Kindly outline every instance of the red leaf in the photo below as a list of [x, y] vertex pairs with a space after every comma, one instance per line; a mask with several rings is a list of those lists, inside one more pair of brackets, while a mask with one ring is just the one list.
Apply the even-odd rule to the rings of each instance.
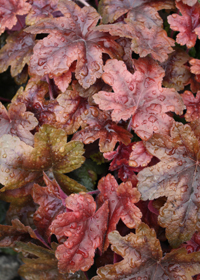
[[77, 60], [75, 75], [80, 84], [85, 88], [88, 88], [95, 83], [96, 79], [101, 77], [103, 64], [102, 53], [106, 53], [111, 57], [121, 57], [123, 53], [122, 48], [114, 41], [112, 37], [103, 33], [94, 30], [94, 28], [100, 17], [94, 8], [88, 7], [81, 8], [71, 1], [67, 1], [61, 0], [58, 5], [58, 8], [64, 16], [62, 17], [51, 19], [46, 19], [38, 22], [34, 25], [26, 29], [26, 32], [34, 33], [51, 33], [47, 37], [37, 43], [34, 49], [34, 53], [30, 62], [30, 75], [36, 75], [43, 76], [47, 74], [52, 78], [59, 77], [68, 71], [72, 63]]
[[195, 77], [196, 81], [200, 82], [200, 60], [198, 59], [191, 59], [189, 63], [191, 64], [191, 73], [195, 74]]
[[[181, 13], [181, 15], [175, 14], [168, 16], [168, 21], [172, 30], [181, 32], [176, 36], [176, 41], [178, 44], [185, 45], [185, 43], [188, 48], [194, 47], [194, 46], [196, 42], [197, 36], [195, 33], [197, 33], [197, 29], [196, 29], [200, 23], [200, 5], [198, 2], [193, 6], [188, 6], [182, 3], [183, 2], [178, 2], [177, 4], [176, 2], [177, 9], [179, 9]], [[199, 35], [198, 33], [198, 37], [200, 37]]]
[[93, 260], [96, 247], [102, 249], [103, 241], [105, 232], [107, 228], [108, 208], [108, 203], [106, 202], [101, 206], [95, 214], [96, 207], [96, 203], [91, 195], [82, 193], [83, 194], [73, 194], [66, 198], [66, 207], [73, 211], [58, 215], [56, 219], [52, 223], [50, 227], [51, 232], [55, 234], [59, 238], [68, 236], [68, 239], [63, 244], [59, 245], [56, 251], [56, 256], [58, 260], [58, 266], [61, 273], [71, 272], [75, 272], [79, 270], [87, 271], [91, 266], [93, 264]]
[[0, 0], [0, 34], [2, 34], [4, 32], [5, 28], [12, 29], [13, 26], [17, 23], [17, 19], [16, 15], [23, 15], [27, 14], [31, 7], [31, 5], [24, 0]]
[[40, 206], [37, 210], [34, 215], [34, 222], [40, 234], [46, 238], [47, 241], [51, 233], [50, 232], [49, 227], [51, 223], [56, 217], [58, 215], [67, 211], [66, 210], [65, 204], [62, 203], [62, 199], [60, 195], [60, 191], [61, 191], [59, 186], [54, 179], [52, 182], [44, 172], [44, 180], [47, 186], [48, 187], [42, 187], [36, 184], [34, 185], [33, 189], [33, 193], [32, 195], [35, 203], [39, 204]]
[[189, 91], [185, 91], [181, 96], [182, 96], [185, 106], [186, 104], [187, 111], [185, 115], [184, 116], [187, 122], [189, 122], [193, 121], [197, 119], [199, 119], [200, 109], [200, 91], [197, 92], [196, 97]]
[[106, 239], [105, 238], [104, 250], [105, 252], [109, 245], [108, 236], [110, 232], [116, 229], [116, 226], [120, 219], [122, 220], [127, 227], [131, 228], [135, 228], [140, 224], [141, 220], [142, 214], [138, 208], [133, 204], [138, 202], [140, 197], [140, 193], [138, 192], [136, 188], [133, 188], [131, 182], [121, 183], [119, 186], [115, 178], [110, 174], [100, 180], [98, 184], [98, 189], [100, 190], [100, 194], [98, 196], [98, 202], [102, 205], [105, 201], [109, 201], [109, 220]]
[[169, 130], [173, 123], [173, 119], [168, 116], [165, 112], [175, 111], [176, 114], [182, 114], [184, 107], [181, 97], [174, 89], [170, 89], [162, 88], [161, 84], [164, 74], [164, 70], [151, 58], [141, 58], [135, 61], [135, 66], [137, 71], [133, 74], [126, 70], [126, 66], [122, 61], [112, 60], [108, 60], [104, 68], [104, 72], [102, 76], [104, 81], [113, 87], [114, 92], [107, 92], [101, 91], [92, 97], [102, 110], [112, 110], [112, 119], [116, 122], [120, 121], [121, 119], [126, 120], [132, 116], [132, 127], [137, 135], [144, 140], [149, 139], [153, 134], [153, 132], [160, 132], [164, 134], [169, 134]]

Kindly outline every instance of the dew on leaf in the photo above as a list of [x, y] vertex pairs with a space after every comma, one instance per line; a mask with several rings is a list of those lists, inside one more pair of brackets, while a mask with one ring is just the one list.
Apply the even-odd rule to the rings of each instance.
[[179, 160], [178, 163], [179, 166], [182, 166], [183, 165], [183, 161], [181, 160]]
[[7, 154], [3, 154], [2, 157], [5, 158], [7, 157]]
[[151, 115], [148, 119], [149, 121], [153, 123], [157, 121], [157, 118], [155, 116]]
[[74, 242], [72, 241], [68, 241], [64, 242], [65, 247], [68, 248], [72, 248], [74, 246]]
[[158, 99], [161, 101], [163, 101], [167, 98], [163, 95], [159, 95], [161, 96], [158, 96]]
[[84, 258], [87, 258], [89, 254], [88, 253], [83, 251], [79, 249], [78, 248], [77, 254], [81, 254]]
[[75, 265], [75, 262], [71, 260], [69, 263], [69, 265]]
[[44, 65], [47, 61], [46, 59], [42, 58], [41, 57], [38, 61], [38, 65], [40, 66]]

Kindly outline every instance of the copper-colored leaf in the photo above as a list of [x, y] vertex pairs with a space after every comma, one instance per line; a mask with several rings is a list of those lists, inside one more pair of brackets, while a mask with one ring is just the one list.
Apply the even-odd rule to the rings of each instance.
[[66, 207], [72, 211], [58, 215], [56, 219], [52, 223], [50, 227], [51, 232], [55, 234], [58, 238], [63, 237], [69, 237], [63, 244], [59, 245], [56, 251], [56, 255], [58, 262], [59, 271], [63, 273], [70, 272], [75, 272], [80, 269], [86, 271], [90, 268], [94, 261], [93, 260], [96, 247], [102, 249], [104, 235], [107, 228], [108, 210], [108, 202], [106, 202], [101, 206], [95, 214], [96, 207], [96, 203], [91, 195], [82, 193], [83, 194], [73, 194], [66, 198]]
[[14, 0], [16, 1], [10, 0], [0, 0], [0, 34], [2, 34], [4, 32], [5, 28], [11, 29], [17, 22], [17, 18], [16, 15], [23, 15], [27, 14], [31, 7], [31, 5], [24, 0]]
[[169, 54], [169, 56], [167, 60], [163, 63], [160, 65], [163, 67], [165, 71], [165, 75], [163, 79], [163, 84], [165, 87], [174, 88], [178, 91], [183, 90], [186, 84], [188, 84], [191, 77], [191, 74], [187, 66], [183, 65], [185, 64], [189, 61], [190, 57], [184, 50], [180, 49], [176, 49], [173, 53]]
[[153, 134], [153, 132], [160, 132], [164, 134], [168, 134], [174, 120], [165, 113], [172, 111], [177, 113], [175, 114], [182, 114], [184, 107], [183, 102], [179, 94], [173, 89], [162, 88], [161, 84], [164, 74], [164, 70], [159, 66], [157, 62], [150, 58], [141, 58], [137, 60], [136, 59], [134, 64], [137, 71], [133, 74], [128, 71], [124, 62], [115, 60], [108, 60], [104, 67], [103, 80], [113, 88], [114, 92], [107, 92], [101, 91], [92, 97], [102, 110], [112, 110], [112, 119], [116, 122], [120, 121], [121, 119], [126, 120], [132, 117], [132, 127], [140, 138], [147, 141]]
[[156, 237], [156, 232], [143, 223], [136, 229], [136, 234], [131, 233], [123, 237], [116, 231], [109, 234], [109, 240], [112, 245], [112, 250], [123, 257], [123, 260], [114, 264], [102, 267], [97, 270], [98, 276], [93, 277], [92, 280], [101, 280], [99, 279], [112, 280], [131, 279], [162, 280], [167, 279], [174, 280], [179, 279], [188, 280], [192, 280], [192, 276], [193, 276], [200, 272], [200, 253], [198, 252], [187, 254], [187, 250], [184, 248], [174, 250], [162, 257], [162, 250], [159, 241]]
[[0, 103], [0, 137], [4, 135], [5, 134], [9, 134], [18, 136], [19, 138], [27, 144], [32, 146], [33, 144], [34, 137], [32, 133], [30, 131], [34, 129], [37, 126], [38, 122], [37, 120], [31, 112], [27, 112], [25, 104], [19, 102], [19, 103], [15, 104], [15, 103], [9, 105], [8, 113], [4, 106]]
[[1, 73], [7, 70], [7, 69], [11, 64], [11, 76], [13, 77], [20, 73], [23, 69], [25, 65], [25, 64], [29, 64], [29, 61], [31, 56], [33, 52], [33, 48], [35, 44], [35, 36], [31, 34], [27, 34], [27, 33], [22, 31], [13, 34], [8, 37], [6, 41], [6, 44], [1, 48], [0, 53], [0, 73]]
[[176, 3], [177, 9], [179, 9], [181, 15], [175, 14], [168, 16], [168, 21], [172, 30], [181, 32], [177, 35], [176, 40], [176, 42], [182, 45], [185, 45], [189, 48], [194, 47], [194, 46], [196, 42], [197, 36], [195, 33], [198, 33], [198, 38], [200, 35], [198, 31], [198, 27], [200, 23], [199, 16], [200, 18], [200, 5], [198, 1], [194, 6], [189, 6], [185, 4], [184, 5], [181, 1]]
[[200, 82], [200, 60], [198, 59], [191, 59], [189, 63], [191, 64], [191, 73], [195, 74], [195, 78], [197, 82]]
[[57, 6], [58, 0], [33, 0], [32, 2], [32, 6], [27, 16], [26, 17], [26, 25], [33, 25], [33, 24], [41, 19], [46, 18], [53, 18], [53, 17], [52, 13], [56, 10]]
[[122, 127], [116, 124], [112, 121], [110, 117], [110, 113], [102, 112], [97, 107], [91, 106], [89, 110], [85, 110], [84, 114], [86, 115], [84, 124], [89, 124], [83, 127], [83, 129], [74, 134], [72, 139], [75, 140], [83, 141], [84, 144], [88, 144], [93, 142], [99, 138], [99, 146], [101, 152], [109, 152], [113, 150], [115, 146], [118, 141], [124, 143], [125, 145], [129, 144], [131, 140], [132, 134]]
[[83, 144], [78, 141], [71, 141], [66, 143], [67, 138], [64, 131], [48, 125], [43, 125], [40, 129], [34, 136], [34, 147], [28, 145], [21, 141], [18, 137], [5, 134], [0, 139], [0, 163], [1, 167], [0, 172], [0, 182], [6, 186], [0, 190], [5, 192], [5, 189], [12, 189], [20, 187], [42, 176], [42, 171], [46, 171], [50, 169], [56, 173], [67, 173], [79, 168], [84, 161], [84, 157], [81, 155], [84, 153]]
[[27, 242], [31, 240], [31, 238], [32, 238], [37, 240], [38, 238], [36, 234], [33, 229], [29, 226], [26, 226], [21, 223], [18, 219], [16, 219], [12, 221], [12, 225], [0, 225], [0, 247], [13, 247], [16, 241], [22, 240]]
[[151, 200], [163, 196], [167, 196], [167, 201], [160, 210], [160, 214], [158, 218], [159, 223], [162, 227], [166, 227], [166, 236], [173, 247], [177, 247], [182, 243], [190, 239], [195, 231], [200, 229], [199, 213], [200, 211], [199, 205], [200, 197], [200, 189], [199, 180], [200, 176], [199, 155], [200, 146], [198, 139], [189, 125], [184, 125], [181, 123], [176, 123], [171, 130], [171, 137], [158, 134], [156, 134], [145, 144], [148, 151], [153, 155], [160, 159], [160, 162], [139, 172], [138, 177], [138, 189], [142, 196], [142, 200]]
[[[114, 41], [112, 37], [101, 32], [95, 31], [94, 29], [100, 17], [100, 16], [93, 7], [87, 7], [81, 8], [73, 2], [64, 0], [59, 1], [58, 8], [64, 16], [59, 18], [47, 19], [38, 22], [32, 26], [26, 29], [26, 32], [37, 33], [50, 33], [47, 37], [37, 43], [34, 49], [34, 53], [31, 59], [29, 68], [31, 75], [35, 74], [42, 76], [49, 74], [51, 78], [59, 77], [68, 71], [72, 63], [77, 60], [75, 75], [80, 84], [85, 88], [86, 88], [95, 83], [96, 79], [101, 77], [103, 64], [102, 53], [107, 53], [111, 58], [116, 57], [121, 57], [123, 54], [122, 48]], [[62, 92], [64, 89], [62, 86]], [[67, 85], [65, 85], [66, 90]]]
[[[139, 202], [140, 194], [135, 187], [134, 189], [130, 181], [124, 183], [118, 184], [114, 177], [110, 174], [106, 175], [108, 176], [102, 178], [98, 183], [98, 189], [100, 190], [100, 194], [98, 196], [98, 202], [102, 205], [105, 201], [109, 201], [109, 220], [108, 224], [107, 235], [112, 231], [116, 229], [116, 226], [120, 219], [122, 220], [127, 227], [131, 228], [135, 228], [140, 224], [142, 215], [138, 207], [133, 204]], [[108, 236], [106, 236], [104, 247], [104, 252], [108, 248], [109, 244]]]

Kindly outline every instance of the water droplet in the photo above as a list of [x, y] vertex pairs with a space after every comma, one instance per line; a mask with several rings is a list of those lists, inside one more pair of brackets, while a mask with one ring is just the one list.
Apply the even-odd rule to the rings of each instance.
[[88, 253], [83, 251], [79, 249], [77, 252], [79, 254], [80, 254], [85, 258], [89, 257], [88, 256]]
[[88, 74], [88, 68], [85, 66], [83, 66], [80, 72], [80, 75], [84, 77], [86, 77]]
[[152, 95], [156, 95], [156, 91], [152, 91]]
[[1, 157], [6, 158], [7, 156], [7, 154], [3, 154], [3, 156]]
[[153, 115], [151, 115], [148, 119], [149, 121], [153, 123], [157, 121], [157, 118]]
[[134, 89], [134, 85], [129, 85], [129, 90], [133, 91]]
[[69, 264], [73, 266], [74, 264], [75, 266], [75, 262], [71, 260], [69, 263]]
[[145, 120], [141, 123], [144, 124], [148, 123], [147, 122], [147, 120]]
[[45, 64], [47, 60], [43, 58], [40, 58], [38, 61], [38, 65], [41, 66]]
[[181, 166], [183, 165], [183, 163], [181, 159], [179, 162], [178, 160], [178, 165]]
[[70, 227], [72, 229], [76, 229], [77, 227], [77, 222], [76, 224], [75, 222], [71, 224]]
[[5, 171], [7, 173], [9, 173], [10, 169], [7, 168]]
[[63, 145], [59, 150], [59, 152], [63, 153], [65, 149], [65, 147]]
[[137, 162], [133, 160], [129, 160], [129, 166], [133, 167], [137, 167], [138, 166]]
[[72, 248], [74, 246], [74, 242], [72, 241], [66, 241], [64, 244], [66, 248]]
[[114, 79], [112, 75], [107, 73], [103, 73], [102, 78], [103, 79], [105, 83], [110, 84], [108, 85], [113, 86], [114, 82]]
[[167, 98], [163, 95], [159, 95], [161, 96], [158, 96], [158, 99], [161, 101], [163, 101]]
[[154, 126], [153, 129], [155, 131], [159, 130], [158, 129], [158, 127]]
[[151, 87], [153, 83], [155, 83], [154, 79], [148, 77], [145, 79], [144, 86], [146, 88], [147, 88]]
[[94, 70], [97, 71], [101, 68], [100, 67], [99, 64], [95, 61], [93, 61], [91, 65]]

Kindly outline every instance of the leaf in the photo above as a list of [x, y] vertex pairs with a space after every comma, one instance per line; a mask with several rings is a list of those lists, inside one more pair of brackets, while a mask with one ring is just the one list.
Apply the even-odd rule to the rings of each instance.
[[80, 183], [85, 186], [88, 191], [92, 191], [96, 185], [97, 179], [98, 179], [98, 175], [102, 175], [103, 173], [107, 172], [107, 167], [103, 165], [98, 165], [93, 161], [87, 158], [83, 165], [79, 168], [71, 172], [69, 175], [71, 177]]
[[85, 144], [89, 144], [93, 142], [99, 138], [99, 144], [100, 152], [108, 152], [113, 150], [117, 142], [121, 142], [125, 144], [129, 144], [131, 140], [132, 134], [122, 127], [118, 125], [113, 122], [110, 117], [110, 113], [100, 111], [97, 107], [93, 106], [84, 111], [85, 117], [85, 123], [88, 124], [85, 128], [84, 125], [82, 130], [78, 131], [74, 134], [72, 139], [81, 141]]
[[33, 52], [33, 48], [35, 44], [35, 35], [29, 34], [23, 31], [21, 31], [8, 36], [6, 43], [0, 50], [0, 73], [5, 72], [10, 65], [11, 67], [11, 75], [12, 77], [16, 76], [20, 73], [21, 73], [25, 65], [30, 63], [29, 62], [30, 58]]
[[181, 96], [182, 96], [185, 106], [186, 104], [187, 111], [185, 115], [184, 116], [187, 122], [190, 122], [195, 120], [199, 118], [199, 114], [200, 108], [199, 109], [200, 95], [200, 91], [197, 92], [196, 97], [189, 91], [185, 91]]
[[25, 241], [30, 241], [31, 239], [32, 238], [38, 240], [38, 238], [34, 231], [30, 226], [26, 226], [21, 223], [18, 219], [14, 219], [16, 220], [12, 220], [12, 225], [0, 225], [0, 247], [13, 247], [15, 244], [15, 242], [20, 240]]
[[98, 9], [100, 14], [102, 15], [102, 19], [103, 23], [113, 22], [117, 20], [118, 18], [127, 13], [128, 13], [128, 16], [134, 16], [134, 21], [143, 23], [145, 25], [149, 25], [156, 24], [156, 23], [161, 26], [162, 26], [162, 21], [159, 15], [156, 11], [157, 10], [174, 8], [174, 4], [173, 1], [151, 1], [147, 0], [143, 1], [137, 0], [133, 2], [131, 2], [127, 0], [122, 1], [118, 0], [117, 1], [111, 0], [101, 0], [99, 3]]
[[108, 235], [111, 231], [115, 230], [118, 222], [119, 222], [120, 218], [127, 227], [132, 228], [136, 228], [140, 224], [142, 215], [138, 207], [133, 204], [138, 202], [140, 197], [140, 193], [136, 190], [138, 189], [132, 187], [132, 183], [129, 181], [125, 183], [118, 184], [114, 177], [110, 174], [100, 179], [98, 183], [98, 188], [100, 192], [98, 196], [98, 202], [101, 206], [105, 201], [109, 201], [109, 220], [104, 247], [105, 252], [109, 245]]
[[40, 205], [36, 212], [34, 214], [34, 222], [37, 228], [38, 232], [48, 240], [50, 233], [49, 227], [51, 223], [56, 217], [58, 215], [67, 211], [63, 200], [61, 196], [60, 191], [61, 191], [59, 186], [56, 182], [55, 180], [50, 180], [46, 174], [44, 172], [44, 180], [47, 186], [46, 187], [42, 187], [37, 184], [35, 184], [33, 188], [33, 192], [32, 197], [33, 195], [34, 202]]
[[44, 18], [53, 18], [53, 12], [56, 10], [57, 6], [58, 0], [33, 0], [32, 6], [26, 17], [26, 25], [32, 25], [38, 21]]
[[2, 34], [5, 30], [5, 28], [12, 29], [12, 28], [17, 22], [17, 15], [26, 15], [31, 7], [31, 5], [24, 0], [12, 1], [14, 0], [0, 0], [0, 34]]
[[39, 80], [34, 80], [33, 78], [28, 80], [28, 82], [25, 88], [21, 87], [19, 89], [16, 94], [12, 99], [12, 103], [18, 103], [20, 102], [25, 104], [28, 111], [29, 111], [33, 112], [38, 121], [40, 125], [47, 123], [55, 126], [57, 122], [56, 121], [56, 117], [54, 112], [56, 107], [57, 109], [59, 104], [58, 104], [57, 100], [46, 100], [45, 98], [49, 91], [49, 87], [47, 83], [43, 81]]
[[99, 26], [95, 29], [104, 32], [109, 32], [113, 36], [118, 36], [127, 38], [131, 39], [131, 50], [140, 55], [140, 57], [144, 57], [151, 54], [154, 59], [163, 62], [168, 58], [168, 54], [173, 51], [172, 46], [174, 46], [174, 40], [168, 37], [166, 31], [160, 27], [154, 26], [150, 29], [146, 28], [143, 24], [139, 23], [135, 24], [135, 22], [130, 19], [125, 19], [126, 23], [118, 23]]
[[184, 106], [180, 96], [174, 89], [170, 89], [162, 88], [161, 83], [164, 75], [164, 71], [152, 58], [140, 58], [134, 62], [136, 70], [134, 74], [131, 74], [126, 68], [125, 62], [114, 60], [108, 60], [104, 68], [104, 72], [102, 76], [103, 80], [113, 88], [114, 92], [107, 92], [101, 91], [93, 96], [94, 100], [102, 110], [113, 110], [111, 116], [113, 121], [118, 122], [121, 120], [127, 120], [132, 116], [132, 127], [137, 135], [143, 140], [148, 140], [153, 134], [153, 132], [160, 132], [164, 134], [168, 134], [173, 121], [166, 113], [174, 110], [176, 114], [182, 114]]
[[[198, 2], [194, 5], [191, 8], [191, 4], [189, 7], [181, 2], [177, 2], [179, 3], [176, 3], [176, 7], [180, 10], [181, 15], [175, 14], [168, 16], [168, 23], [170, 24], [170, 28], [175, 31], [179, 31], [180, 32], [177, 36], [176, 38], [176, 42], [181, 45], [185, 45], [189, 48], [194, 47], [196, 42], [198, 31], [197, 33], [199, 23], [200, 23], [199, 19], [200, 13], [200, 5]], [[200, 37], [199, 34], [198, 37]]]
[[190, 239], [195, 231], [199, 229], [199, 208], [198, 204], [200, 195], [199, 194], [199, 142], [197, 138], [189, 125], [184, 125], [181, 123], [176, 123], [171, 129], [171, 137], [158, 134], [155, 134], [145, 145], [149, 153], [150, 153], [160, 159], [160, 162], [139, 172], [138, 177], [138, 190], [140, 191], [142, 200], [152, 200], [162, 196], [167, 196], [167, 201], [160, 210], [158, 221], [161, 226], [166, 228], [166, 236], [169, 241], [171, 246], [177, 247], [182, 243]]
[[90, 268], [94, 261], [93, 260], [96, 248], [102, 248], [104, 235], [107, 228], [108, 208], [108, 203], [106, 202], [101, 206], [95, 214], [96, 204], [92, 196], [83, 192], [82, 194], [73, 194], [66, 198], [66, 207], [72, 211], [58, 215], [56, 219], [52, 223], [50, 227], [51, 232], [55, 234], [59, 238], [68, 236], [68, 238], [63, 244], [59, 245], [56, 251], [56, 257], [58, 260], [58, 268], [61, 273], [71, 272], [75, 272], [79, 270], [86, 271]]
[[57, 261], [55, 257], [55, 253], [54, 250], [50, 250], [36, 245], [32, 243], [28, 243], [26, 244], [22, 242], [17, 242], [15, 246], [15, 250], [24, 254], [24, 257], [22, 257], [23, 264], [19, 269], [19, 274], [23, 277], [28, 280], [44, 280], [42, 279], [52, 280], [56, 279], [61, 280], [74, 280], [78, 279], [83, 280], [87, 280], [82, 272], [78, 272], [73, 275], [69, 274], [68, 273], [64, 274], [59, 273], [57, 266]]
[[145, 146], [144, 145], [142, 141], [138, 141], [140, 142], [133, 143], [132, 150], [133, 150], [130, 154], [129, 161], [129, 165], [133, 167], [137, 167], [141, 166], [143, 167], [147, 166], [150, 161], [151, 161], [152, 157], [147, 151]]
[[189, 61], [190, 57], [184, 50], [180, 49], [176, 49], [173, 53], [169, 54], [169, 56], [167, 60], [161, 64], [165, 71], [165, 75], [163, 79], [163, 86], [170, 88], [174, 88], [178, 91], [183, 90], [186, 84], [188, 84], [191, 77], [191, 74], [188, 68], [185, 64]]
[[197, 274], [200, 270], [199, 261], [200, 263], [200, 253], [196, 252], [188, 255], [186, 249], [183, 248], [174, 250], [162, 257], [162, 250], [159, 241], [156, 237], [156, 232], [143, 223], [136, 229], [136, 234], [131, 233], [123, 237], [116, 231], [109, 234], [109, 240], [112, 245], [111, 247], [113, 251], [125, 258], [121, 261], [112, 265], [107, 265], [97, 270], [98, 276], [93, 277], [92, 280], [109, 279], [117, 280], [118, 279], [148, 279], [146, 280], [155, 279], [153, 280], [168, 279], [173, 280], [177, 279], [192, 280], [192, 276]]
[[[29, 69], [31, 75], [36, 75], [43, 76], [47, 74], [52, 78], [57, 78], [67, 72], [74, 61], [77, 61], [75, 73], [76, 78], [84, 88], [88, 88], [95, 83], [96, 79], [101, 77], [103, 64], [102, 53], [107, 53], [112, 58], [121, 57], [123, 53], [122, 48], [114, 41], [112, 37], [103, 33], [99, 32], [94, 29], [100, 17], [94, 8], [88, 7], [81, 8], [71, 1], [61, 0], [63, 1], [59, 1], [58, 8], [64, 16], [59, 18], [47, 19], [38, 22], [32, 26], [27, 28], [25, 32], [36, 33], [50, 33], [47, 37], [37, 43], [34, 49], [34, 53], [31, 59]], [[64, 89], [62, 86], [62, 92]], [[67, 88], [66, 84], [65, 89]]]
[[17, 136], [24, 142], [29, 145], [33, 145], [34, 136], [33, 135], [30, 131], [34, 129], [37, 126], [38, 122], [33, 113], [29, 112], [26, 111], [26, 107], [25, 104], [19, 102], [19, 103], [15, 104], [15, 103], [9, 105], [8, 113], [5, 107], [0, 102], [0, 137], [4, 135], [5, 134], [9, 134]]
[[195, 77], [196, 81], [200, 82], [200, 60], [198, 59], [192, 59], [188, 62], [191, 64], [191, 69], [190, 67], [191, 73], [195, 74]]
[[13, 189], [21, 187], [28, 183], [33, 181], [42, 176], [42, 172], [51, 169], [55, 174], [68, 173], [81, 166], [84, 161], [84, 157], [81, 155], [84, 153], [83, 144], [77, 141], [71, 141], [66, 143], [67, 138], [64, 131], [48, 125], [43, 125], [40, 129], [34, 136], [34, 148], [21, 141], [18, 137], [5, 134], [0, 139], [0, 163], [1, 167], [0, 172], [0, 181], [5, 187], [1, 189], [1, 192], [9, 189]]

